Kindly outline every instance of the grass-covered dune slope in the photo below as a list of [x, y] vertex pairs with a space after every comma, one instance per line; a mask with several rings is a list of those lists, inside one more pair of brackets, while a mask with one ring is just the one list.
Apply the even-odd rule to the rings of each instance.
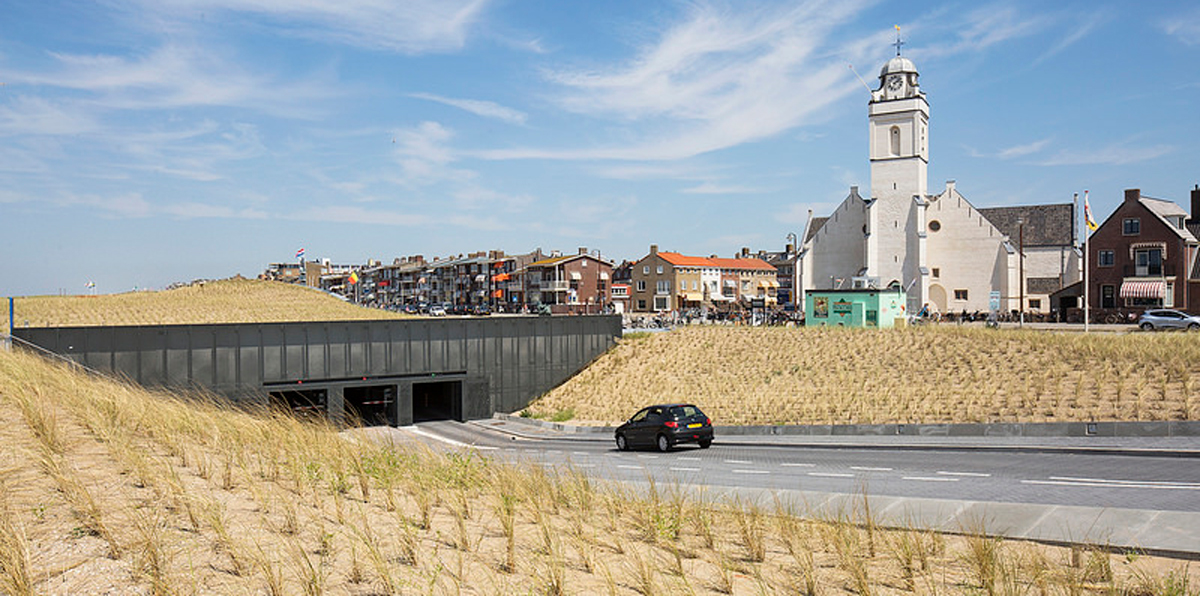
[[172, 290], [91, 296], [37, 296], [16, 298], [14, 305], [14, 322], [17, 327], [189, 324], [391, 319], [404, 317], [384, 310], [359, 307], [319, 291], [296, 285], [277, 282], [232, 278], [225, 280], [194, 284]]
[[623, 341], [580, 374], [534, 403], [530, 410], [538, 416], [602, 423], [619, 422], [646, 404], [678, 401], [696, 403], [719, 424], [834, 424], [1200, 420], [1200, 335], [1184, 333], [1080, 334], [941, 326], [886, 330], [831, 328], [686, 327], [667, 333], [636, 335]]
[[364, 440], [365, 436], [266, 412], [246, 413], [209, 401], [183, 399], [85, 375], [28, 353], [0, 351], [0, 594], [616, 594], [1194, 594], [1200, 578], [1195, 565], [1155, 557], [1004, 541], [964, 528], [966, 535], [944, 535], [912, 528], [880, 529], [860, 507], [823, 520], [803, 519], [803, 504], [721, 504], [692, 499], [666, 486], [647, 492], [602, 484], [579, 474], [497, 463], [472, 452], [437, 452]]

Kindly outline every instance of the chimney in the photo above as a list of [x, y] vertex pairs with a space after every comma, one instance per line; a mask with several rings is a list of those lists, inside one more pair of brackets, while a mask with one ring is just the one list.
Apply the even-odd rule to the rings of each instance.
[[946, 181], [946, 189], [948, 194], [956, 189], [956, 180], [951, 179]]
[[1195, 222], [1200, 216], [1200, 184], [1197, 184], [1191, 192], [1191, 221]]
[[794, 244], [790, 243], [789, 242], [786, 246], [786, 253], [791, 254], [793, 253], [795, 249]]
[[748, 258], [750, 253], [750, 249], [747, 247], [742, 247], [741, 250], [741, 258]]
[[658, 252], [658, 246], [653, 244], [652, 244], [649, 251], [650, 255], [656, 255]]
[[578, 250], [578, 255], [586, 255], [587, 253], [587, 248], [585, 247], [579, 247]]
[[1131, 202], [1137, 202], [1140, 198], [1140, 189], [1126, 189], [1124, 192], [1124, 201], [1128, 203]]

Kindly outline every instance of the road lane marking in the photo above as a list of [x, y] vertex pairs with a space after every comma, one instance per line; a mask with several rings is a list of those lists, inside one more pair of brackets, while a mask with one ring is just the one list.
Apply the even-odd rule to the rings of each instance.
[[733, 469], [731, 473], [740, 474], [770, 474], [770, 472], [766, 470], [742, 469]]
[[572, 454], [575, 455], [582, 456], [586, 457], [591, 455], [587, 452], [585, 452], [573, 451]]
[[640, 453], [637, 457], [641, 459], [656, 459], [660, 456], [654, 455], [640, 455]]
[[800, 463], [784, 462], [779, 465], [786, 467], [815, 467], [815, 464], [809, 463]]
[[1127, 480], [1102, 479], [1092, 478], [1051, 476], [1049, 479], [1054, 480], [1080, 482], [1094, 482], [1107, 483], [1130, 484], [1164, 485], [1177, 486], [1189, 486], [1200, 487], [1200, 483], [1196, 483], [1176, 481]]
[[701, 461], [701, 458], [697, 457], [686, 457], [682, 456], [675, 459], [682, 461]]
[[669, 468], [671, 471], [688, 472], [697, 472], [701, 471], [701, 468], [683, 467], [671, 467]]
[[636, 469], [640, 470], [645, 468], [644, 467], [635, 465], [619, 465], [616, 467], [623, 469]]
[[958, 482], [960, 478], [948, 477], [931, 477], [911, 476], [907, 476], [902, 478], [904, 480], [938, 482]]
[[853, 478], [855, 474], [845, 473], [837, 473], [815, 472], [809, 472], [808, 475], [818, 477], [826, 477], [849, 478]]
[[979, 477], [984, 478], [991, 477], [991, 474], [987, 473], [963, 472], [939, 471], [936, 474], [948, 476], [973, 477]]
[[1092, 482], [1061, 480], [1021, 480], [1021, 484], [1042, 485], [1048, 485], [1091, 488], [1126, 488], [1200, 491], [1200, 485], [1190, 484], [1175, 485], [1156, 483], [1125, 483], [1103, 482]]
[[548, 450], [544, 452], [547, 454], [562, 454], [562, 450]]
[[413, 433], [435, 440], [459, 447], [470, 448], [478, 450], [496, 450], [500, 449], [496, 447], [472, 445], [444, 437], [413, 427], [407, 427], [406, 429]]
[[893, 471], [893, 468], [881, 467], [850, 466], [850, 469], [860, 471], [869, 471], [886, 472]]
[[724, 463], [731, 464], [735, 464], [748, 465], [754, 462], [743, 460], [724, 460]]
[[596, 467], [595, 464], [573, 464], [573, 467], [584, 468], [592, 468]]

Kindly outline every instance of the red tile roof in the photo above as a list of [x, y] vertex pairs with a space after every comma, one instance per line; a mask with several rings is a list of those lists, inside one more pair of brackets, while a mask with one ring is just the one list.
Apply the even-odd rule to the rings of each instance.
[[686, 267], [712, 267], [726, 269], [753, 270], [774, 271], [774, 267], [762, 260], [755, 258], [740, 259], [736, 258], [713, 258], [690, 256], [672, 252], [658, 252], [657, 254], [672, 265]]

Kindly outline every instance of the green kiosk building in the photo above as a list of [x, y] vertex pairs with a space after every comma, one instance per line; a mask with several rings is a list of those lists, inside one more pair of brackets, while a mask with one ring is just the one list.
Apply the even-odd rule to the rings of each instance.
[[812, 290], [806, 291], [805, 304], [805, 326], [835, 326], [888, 328], [906, 324], [906, 296], [903, 290], [897, 289]]

